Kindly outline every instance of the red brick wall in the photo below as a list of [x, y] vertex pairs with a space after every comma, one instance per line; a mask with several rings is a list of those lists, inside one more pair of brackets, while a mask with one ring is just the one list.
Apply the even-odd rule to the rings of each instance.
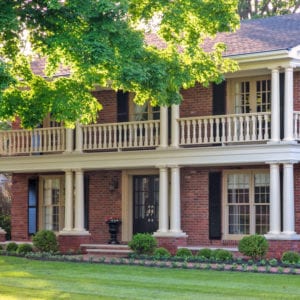
[[102, 104], [103, 108], [99, 113], [98, 122], [101, 123], [110, 123], [117, 122], [117, 100], [116, 92], [111, 90], [102, 90], [104, 91], [99, 91], [91, 93], [98, 99], [98, 101]]
[[67, 253], [71, 251], [74, 252], [81, 251], [80, 245], [83, 244], [89, 244], [90, 242], [90, 235], [68, 235], [70, 236], [64, 235], [60, 235], [58, 238], [59, 247], [59, 251], [63, 253]]
[[294, 110], [296, 111], [300, 111], [300, 72], [294, 72]]
[[[94, 243], [107, 243], [109, 239], [108, 226], [105, 222], [106, 217], [121, 217], [121, 171], [100, 171], [98, 172], [88, 172], [89, 178], [89, 231], [91, 234], [91, 241]], [[112, 191], [109, 190], [109, 186], [113, 179], [118, 181], [118, 187], [116, 190]], [[118, 235], [118, 239], [120, 242], [121, 233], [120, 231]], [[121, 232], [121, 226], [120, 229]]]
[[204, 116], [212, 115], [212, 84], [207, 89], [199, 84], [196, 84], [196, 87], [181, 91], [183, 98], [184, 99], [180, 107], [180, 117]]
[[12, 236], [12, 240], [19, 241], [25, 241], [29, 239], [28, 234], [28, 200], [27, 202], [28, 194], [28, 180], [31, 175], [29, 174], [14, 174], [12, 178], [13, 187], [12, 190], [12, 203], [11, 214]]

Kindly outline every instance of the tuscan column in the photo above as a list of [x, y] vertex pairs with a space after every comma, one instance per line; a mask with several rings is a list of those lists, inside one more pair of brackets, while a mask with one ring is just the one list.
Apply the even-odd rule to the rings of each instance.
[[182, 233], [181, 226], [181, 218], [180, 197], [180, 168], [177, 166], [172, 166], [171, 169], [171, 199], [170, 220], [170, 232], [175, 233]]
[[294, 99], [293, 94], [293, 68], [288, 66], [285, 70], [285, 82], [284, 103], [284, 141], [294, 141], [293, 124], [293, 109], [294, 111], [293, 104]]
[[168, 232], [168, 170], [165, 166], [161, 166], [159, 170], [160, 170], [159, 183], [159, 226], [158, 233], [164, 233]]
[[81, 170], [76, 170], [75, 173], [75, 226], [74, 230], [77, 231], [81, 232], [85, 231], [84, 226], [84, 180], [83, 171]]
[[177, 148], [179, 145], [179, 130], [180, 130], [178, 121], [180, 113], [179, 106], [180, 105], [172, 105], [171, 108], [171, 145], [172, 147]]
[[161, 148], [165, 148], [168, 147], [168, 108], [165, 106], [161, 106], [160, 109], [160, 146]]
[[65, 170], [65, 226], [63, 230], [64, 231], [71, 231], [73, 227], [73, 173], [71, 170], [67, 170], [66, 172]]
[[279, 235], [281, 230], [281, 226], [280, 219], [281, 221], [280, 196], [280, 174], [279, 163], [271, 163], [270, 166], [270, 230], [268, 234], [269, 235]]
[[82, 128], [80, 123], [78, 121], [76, 124], [76, 152], [80, 152], [82, 151], [83, 139]]
[[280, 108], [279, 87], [279, 71], [276, 67], [275, 69], [272, 69], [272, 80], [271, 84], [272, 88], [271, 101], [271, 142], [276, 142], [276, 143], [280, 141]]
[[283, 234], [290, 235], [294, 235], [295, 233], [295, 221], [294, 198], [294, 173], [293, 164], [292, 162], [288, 162], [283, 164]]

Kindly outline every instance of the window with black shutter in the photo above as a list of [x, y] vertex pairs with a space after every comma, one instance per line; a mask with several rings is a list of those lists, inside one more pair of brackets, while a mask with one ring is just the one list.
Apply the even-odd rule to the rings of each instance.
[[119, 90], [117, 93], [117, 122], [128, 122], [129, 118], [129, 93], [127, 92], [124, 93], [123, 91]]
[[36, 178], [32, 178], [34, 179], [29, 179], [28, 184], [28, 231], [29, 235], [35, 234], [37, 231], [37, 217], [38, 209], [37, 211], [38, 205], [38, 179]]

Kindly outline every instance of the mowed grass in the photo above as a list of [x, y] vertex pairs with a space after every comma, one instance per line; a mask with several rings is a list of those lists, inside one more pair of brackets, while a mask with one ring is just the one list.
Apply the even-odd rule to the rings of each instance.
[[171, 299], [289, 299], [300, 299], [300, 276], [294, 275], [280, 275], [232, 272], [177, 269], [155, 268], [136, 266], [91, 264], [83, 263], [35, 261], [22, 258], [0, 256], [0, 300], [13, 299], [82, 299], [88, 300], [93, 299]]

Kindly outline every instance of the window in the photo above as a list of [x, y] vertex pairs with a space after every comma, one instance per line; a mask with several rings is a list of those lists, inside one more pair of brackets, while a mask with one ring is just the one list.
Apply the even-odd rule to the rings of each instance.
[[237, 238], [242, 235], [253, 234], [266, 234], [269, 230], [269, 210], [270, 186], [269, 173], [265, 171], [231, 171], [225, 173], [224, 179], [225, 191], [224, 219], [225, 231], [225, 238]]
[[41, 200], [42, 198], [41, 213], [41, 225], [40, 223], [41, 228], [48, 230], [59, 231], [63, 229], [64, 225], [64, 198], [63, 181], [63, 177], [57, 176], [48, 176], [50, 177], [45, 177], [41, 180], [42, 186], [42, 195]]
[[158, 106], [155, 107], [151, 106], [149, 102], [147, 102], [143, 105], [138, 105], [133, 102], [130, 110], [131, 111], [130, 116], [131, 121], [140, 121], [155, 120], [159, 120], [160, 118], [160, 107]]
[[259, 77], [248, 79], [250, 78], [245, 79], [233, 80], [230, 83], [230, 95], [231, 103], [229, 109], [230, 113], [248, 113], [263, 112], [267, 112], [271, 111], [271, 79], [267, 77]]

